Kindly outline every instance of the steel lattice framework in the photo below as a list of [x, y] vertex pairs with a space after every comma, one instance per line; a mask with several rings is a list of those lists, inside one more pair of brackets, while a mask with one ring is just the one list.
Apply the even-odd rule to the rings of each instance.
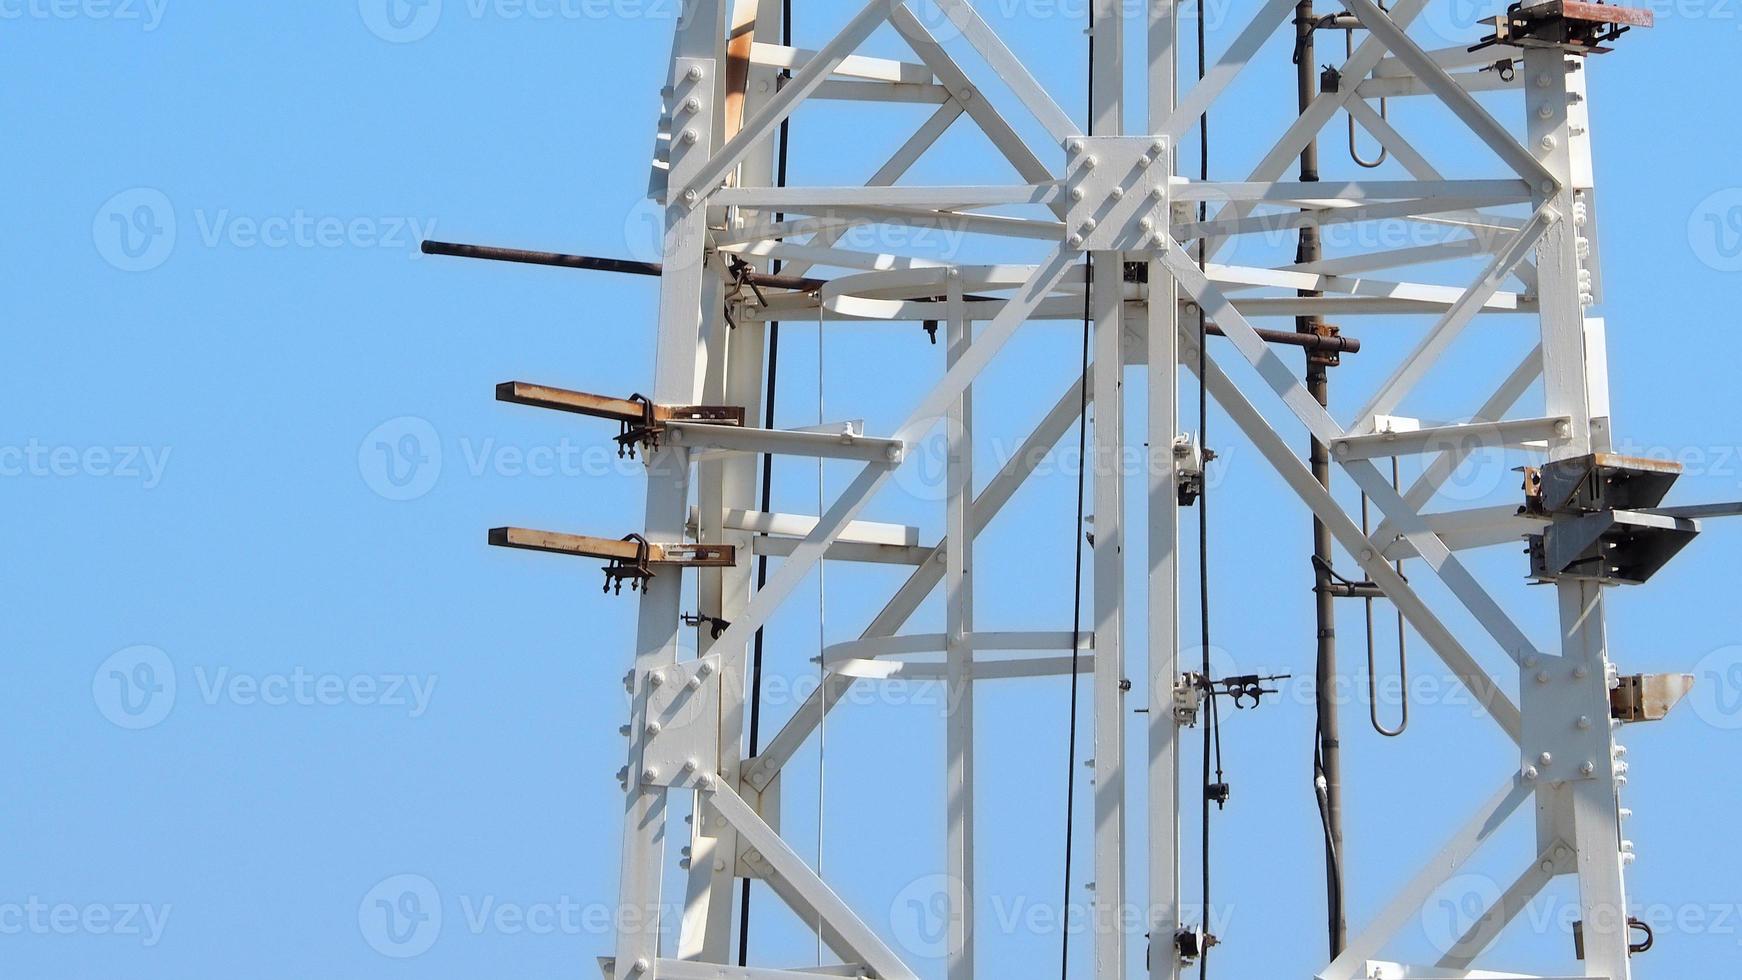
[[[1518, 976], [1470, 969], [1500, 931], [1549, 880], [1577, 876], [1586, 977], [1630, 978], [1614, 711], [1615, 674], [1605, 653], [1604, 588], [1648, 576], [1604, 556], [1615, 520], [1634, 520], [1655, 543], [1698, 530], [1651, 499], [1567, 504], [1553, 487], [1609, 471], [1610, 428], [1598, 275], [1584, 50], [1531, 36], [1524, 21], [1490, 47], [1426, 50], [1409, 29], [1432, 0], [1346, 0], [1346, 17], [1362, 39], [1337, 73], [1343, 83], [1311, 100], [1246, 180], [1204, 183], [1180, 176], [1175, 150], [1269, 39], [1294, 29], [1295, 0], [1263, 0], [1196, 86], [1179, 86], [1181, 15], [1174, 0], [1096, 0], [1093, 118], [1081, 129], [967, 0], [799, 5], [844, 26], [817, 51], [782, 45], [778, 3], [689, 0], [675, 35], [655, 196], [666, 212], [656, 380], [647, 399], [617, 400], [521, 384], [503, 386], [504, 399], [620, 420], [626, 442], [647, 448], [646, 525], [626, 542], [503, 529], [498, 544], [611, 559], [608, 576], [640, 587], [621, 869], [622, 907], [658, 908], [672, 794], [696, 796], [683, 919], [625, 925], [603, 970], [617, 980], [771, 980], [828, 975], [910, 978], [916, 973], [778, 834], [778, 775], [849, 686], [900, 677], [942, 677], [949, 688], [947, 845], [952, 980], [974, 977], [973, 894], [973, 683], [977, 678], [1068, 675], [1077, 643], [1070, 632], [983, 632], [973, 620], [973, 543], [1051, 448], [1093, 400], [1093, 622], [1078, 659], [1093, 688], [1095, 977], [1180, 977], [1179, 810], [1178, 614], [1180, 482], [1192, 478], [1193, 446], [1179, 440], [1181, 373], [1196, 373], [1219, 406], [1520, 750], [1518, 767], [1495, 774], [1496, 788], [1318, 978]], [[759, 429], [768, 320], [938, 321], [948, 331], [948, 368], [891, 434]], [[827, 650], [828, 682], [755, 757], [744, 758], [746, 663], [751, 639], [824, 558], [904, 562], [913, 570], [857, 641]], [[970, 387], [1025, 322], [1081, 318], [1086, 296], [1093, 313], [1093, 369], [1067, 388], [1005, 467], [973, 494]], [[1348, 421], [1321, 408], [1252, 317], [1429, 315], [1433, 325]], [[799, 105], [829, 100], [844, 112], [867, 100], [935, 105], [929, 117], [861, 187], [774, 187], [775, 136]], [[1518, 856], [1518, 879], [1438, 964], [1409, 966], [1380, 960], [1396, 930], [1520, 808], [1536, 814], [1536, 851]], [[1479, 314], [1538, 320], [1541, 343], [1456, 425], [1405, 424], [1393, 415]], [[848, 967], [813, 970], [731, 966], [734, 898], [741, 878], [759, 878], [809, 923]], [[1375, 220], [1425, 222], [1450, 231], [1441, 242], [1262, 267], [1218, 263], [1241, 235]], [[935, 425], [948, 430], [947, 538], [928, 546], [855, 518]], [[1535, 506], [1425, 512], [1444, 480], [1481, 444], [1539, 454], [1546, 487]], [[1537, 578], [1553, 582], [1562, 630], [1553, 645], [1534, 643], [1459, 554], [1535, 536]], [[1040, 263], [968, 265], [847, 249], [842, 236], [864, 225], [948, 226], [990, 240], [1050, 243]], [[864, 468], [817, 517], [760, 513], [755, 478], [766, 453], [858, 461]], [[1487, 150], [1492, 178], [1449, 180], [1371, 105], [1379, 97], [1437, 99], [1463, 126], [1439, 138]], [[1414, 178], [1290, 182], [1284, 172], [1333, 120], [1346, 113]], [[952, 126], [977, 127], [1022, 178], [1016, 186], [928, 186], [902, 179]], [[1304, 424], [1384, 518], [1367, 534], [1271, 425], [1266, 410]], [[1147, 883], [1127, 888], [1126, 766], [1147, 770]], [[1392, 563], [1404, 557], [1427, 569], [1481, 629], [1460, 637]], [[1148, 583], [1147, 663], [1128, 664], [1124, 597], [1128, 573]], [[1117, 460], [1147, 443], [1147, 526], [1130, 529]], [[1487, 263], [1467, 287], [1382, 278], [1393, 271], [1471, 256]], [[1117, 925], [1129, 891], [1148, 895], [1149, 965], [1127, 962], [1128, 934]], [[1128, 676], [1150, 676], [1148, 743], [1127, 753]], [[703, 615], [696, 658], [679, 658], [685, 574], [694, 575]], [[907, 619], [941, 585], [949, 614], [944, 634], [903, 634]], [[995, 86], [1026, 110], [1054, 144], [1036, 148], [985, 94]], [[1141, 420], [1114, 409], [1127, 371], [1146, 375], [1149, 406]], [[1425, 475], [1401, 492], [1375, 461], [1422, 455]], [[899, 61], [858, 53], [873, 33], [893, 28], [912, 53]], [[1472, 653], [1480, 645], [1511, 658], [1517, 677], [1491, 677]], [[1516, 117], [1498, 119], [1471, 92], [1511, 92]], [[1147, 31], [1147, 66], [1127, 66], [1125, 31]], [[1128, 99], [1147, 98], [1147, 131], [1123, 133]], [[1540, 383], [1544, 416], [1519, 417], [1513, 407]], [[754, 554], [780, 556], [765, 585], [755, 588]], [[950, 52], [962, 40], [982, 58], [978, 78]], [[1128, 569], [1126, 545], [1147, 534], [1145, 567]], [[1565, 18], [1572, 4], [1532, 9]]]

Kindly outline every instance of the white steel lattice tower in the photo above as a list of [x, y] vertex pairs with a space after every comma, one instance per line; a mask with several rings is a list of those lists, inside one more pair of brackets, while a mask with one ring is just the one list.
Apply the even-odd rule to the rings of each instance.
[[[1173, 1], [1095, 0], [1092, 118], [1080, 127], [967, 0], [897, 0], [797, 5], [838, 33], [814, 52], [781, 44], [781, 5], [767, 0], [688, 0], [674, 40], [655, 197], [665, 216], [656, 377], [647, 399], [622, 400], [518, 383], [502, 386], [504, 400], [619, 420], [647, 460], [646, 523], [626, 541], [512, 529], [494, 531], [496, 544], [610, 559], [610, 577], [640, 588], [621, 865], [622, 908], [659, 909], [667, 839], [682, 830], [690, 850], [682, 917], [626, 917], [603, 971], [617, 980], [776, 980], [820, 973], [735, 965], [734, 908], [741, 878], [763, 880], [847, 966], [822, 973], [900, 979], [917, 975], [878, 931], [834, 893], [778, 831], [778, 775], [849, 687], [903, 677], [940, 677], [949, 689], [947, 855], [951, 980], [975, 977], [974, 893], [972, 688], [976, 679], [1067, 675], [1079, 662], [1093, 693], [1095, 977], [1180, 977], [1179, 752], [1199, 689], [1179, 682], [1179, 518], [1202, 455], [1181, 432], [1181, 387], [1195, 374], [1267, 462], [1519, 748], [1518, 763], [1476, 794], [1468, 820], [1317, 976], [1328, 979], [1521, 975], [1470, 971], [1499, 931], [1551, 879], [1577, 877], [1585, 977], [1631, 977], [1615, 727], [1662, 713], [1685, 688], [1680, 677], [1619, 678], [1606, 653], [1604, 590], [1642, 581], [1699, 529], [1687, 514], [1658, 507], [1674, 472], [1612, 456], [1602, 321], [1587, 312], [1600, 298], [1585, 78], [1594, 48], [1633, 14], [1568, 2], [1514, 10], [1487, 46], [1427, 50], [1413, 24], [1435, 0], [1351, 0], [1332, 23], [1360, 43], [1246, 179], [1205, 182], [1181, 176], [1176, 149], [1269, 40], [1295, 31], [1296, 0], [1255, 0], [1201, 82], [1179, 86], [1183, 17]], [[1075, 422], [1093, 401], [1093, 612], [1084, 634], [980, 630], [970, 596], [974, 540]], [[948, 367], [890, 433], [761, 429], [767, 321], [934, 321], [947, 336]], [[824, 559], [904, 563], [912, 572], [856, 641], [826, 650], [827, 683], [752, 757], [745, 758], [746, 664], [752, 638]], [[1091, 303], [1093, 369], [1060, 393], [1025, 444], [974, 494], [970, 387], [1026, 322], [1081, 319]], [[774, 186], [777, 131], [800, 104], [828, 102], [845, 114], [867, 101], [923, 103], [930, 115], [859, 187]], [[1278, 355], [1284, 343], [1326, 356], [1355, 346], [1339, 336], [1259, 331], [1253, 318], [1325, 315], [1357, 327], [1364, 317], [1418, 315], [1430, 326], [1357, 413], [1333, 418]], [[1516, 856], [1517, 880], [1435, 965], [1383, 963], [1393, 933], [1519, 809], [1536, 822], [1534, 850]], [[1540, 325], [1540, 346], [1465, 406], [1466, 423], [1439, 426], [1395, 415], [1477, 316]], [[934, 544], [856, 518], [935, 425], [948, 430], [947, 536]], [[1444, 232], [1432, 244], [1367, 248], [1303, 262], [1223, 264], [1241, 236], [1380, 221], [1422, 223]], [[842, 236], [864, 225], [948, 226], [987, 242], [1046, 243], [1041, 262], [970, 265], [852, 249]], [[1460, 553], [1529, 540], [1532, 578], [1552, 583], [1562, 629], [1549, 643], [1531, 640]], [[764, 513], [755, 489], [763, 453], [855, 461], [857, 477], [815, 517]], [[1524, 506], [1428, 511], [1438, 488], [1470, 452], [1485, 445], [1537, 457]], [[1343, 114], [1364, 129], [1411, 179], [1285, 179], [1304, 148]], [[1021, 177], [1019, 185], [935, 186], [902, 180], [951, 127], [977, 128]], [[1367, 534], [1268, 421], [1282, 412], [1310, 432], [1384, 518]], [[1411, 145], [1372, 104], [1383, 97], [1439, 103], [1455, 120], [1431, 147]], [[1146, 772], [1147, 866], [1134, 869], [1126, 853], [1126, 768]], [[1148, 461], [1145, 521], [1130, 521], [1117, 468], [1129, 445]], [[1444, 179], [1432, 158], [1456, 142], [1490, 162], [1488, 179]], [[1461, 258], [1482, 265], [1469, 285], [1407, 281], [1398, 271]], [[1124, 745], [1131, 676], [1147, 677], [1147, 744]], [[940, 586], [949, 612], [943, 634], [902, 632], [920, 603]], [[1143, 896], [1152, 955], [1130, 963], [1131, 926], [1114, 913]], [[1453, 630], [1416, 585], [1432, 576], [1474, 629]], [[1116, 409], [1127, 373], [1144, 376], [1149, 405], [1138, 419]], [[1375, 463], [1419, 456], [1423, 475], [1403, 491]], [[902, 39], [910, 54], [897, 60], [858, 53], [875, 32]], [[1128, 624], [1123, 600], [1130, 574], [1148, 591], [1148, 616]], [[692, 827], [667, 827], [668, 806], [679, 793], [696, 801]], [[1515, 662], [1517, 677], [1493, 678], [1478, 662], [1477, 650]], [[1147, 65], [1126, 65], [1126, 32], [1143, 32]], [[1127, 657], [1126, 628], [1143, 629], [1148, 662]], [[695, 587], [702, 623], [685, 625], [685, 580]], [[767, 582], [756, 588], [754, 555], [777, 555]], [[695, 628], [699, 656], [679, 658], [681, 630]], [[1514, 413], [1532, 390], [1542, 392], [1542, 416]], [[1140, 99], [1148, 110], [1142, 133], [1123, 131]], [[1505, 93], [1509, 115], [1470, 94]], [[1019, 105], [1033, 119], [1009, 119], [998, 106]], [[974, 70], [957, 58], [964, 43], [979, 56]]]

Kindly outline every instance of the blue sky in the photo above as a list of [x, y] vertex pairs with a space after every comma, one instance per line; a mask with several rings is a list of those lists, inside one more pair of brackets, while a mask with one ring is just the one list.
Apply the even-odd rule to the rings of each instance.
[[[640, 521], [641, 474], [611, 451], [608, 427], [495, 403], [493, 384], [513, 378], [625, 395], [652, 380], [654, 282], [422, 257], [421, 236], [646, 258], [644, 189], [674, 0], [198, 3], [181, 0], [0, 0], [0, 102], [11, 138], [0, 162], [6, 356], [0, 360], [0, 492], [5, 500], [0, 725], [15, 749], [0, 813], [0, 976], [40, 978], [585, 976], [610, 943], [621, 800], [615, 782], [635, 606], [600, 594], [594, 566], [485, 548], [484, 529], [504, 523], [620, 536]], [[1742, 285], [1742, 140], [1712, 107], [1736, 80], [1742, 7], [1681, 0], [1591, 68], [1618, 444], [1688, 464], [1677, 503], [1742, 496], [1733, 297]], [[1721, 975], [1742, 957], [1742, 859], [1721, 835], [1742, 799], [1734, 771], [1742, 714], [1742, 640], [1733, 591], [1742, 529], [1717, 523], [1649, 586], [1612, 599], [1612, 653], [1626, 671], [1696, 671], [1702, 688], [1670, 721], [1630, 732], [1631, 897], [1660, 927], [1639, 977]], [[826, 878], [929, 975], [942, 975], [926, 912], [942, 862], [942, 711], [936, 690], [865, 697], [828, 720], [820, 847]], [[1223, 732], [1235, 801], [1216, 821], [1217, 973], [1236, 977], [1309, 976], [1322, 950], [1318, 842], [1310, 785], [1311, 694], [1296, 681], [1263, 710], [1234, 713]], [[1352, 923], [1361, 924], [1516, 760], [1415, 640], [1416, 720], [1403, 740], [1383, 741], [1366, 727], [1364, 693], [1345, 707]], [[988, 687], [980, 699], [982, 963], [990, 975], [1029, 976], [1058, 949], [1066, 691], [1051, 681]], [[1312, 673], [1307, 514], [1218, 414], [1211, 417], [1216, 662], [1304, 679]], [[889, 431], [943, 367], [916, 325], [833, 328], [820, 351], [815, 324], [788, 325], [779, 424], [810, 425], [822, 414]], [[1068, 629], [1075, 484], [1067, 451], [1016, 502], [979, 549], [981, 629]], [[984, 477], [1032, 426], [1076, 369], [1076, 327], [1026, 327], [978, 387]], [[920, 116], [885, 109], [846, 119], [801, 112], [795, 125], [795, 182], [859, 180]], [[1286, 42], [1272, 46], [1217, 119], [1216, 174], [1242, 178], [1293, 103]], [[981, 3], [1067, 107], [1083, 103], [1077, 4]], [[1470, 411], [1530, 340], [1501, 320], [1479, 328], [1415, 411], [1444, 419]], [[770, 627], [770, 714], [778, 723], [814, 681], [819, 593], [814, 577]], [[1428, 956], [1464, 906], [1514, 874], [1529, 842], [1511, 836], [1405, 931], [1398, 954]], [[1568, 970], [1565, 882], [1549, 890], [1497, 950], [1508, 968]], [[829, 565], [824, 638], [853, 636], [899, 580], [894, 571]], [[1335, 376], [1347, 416], [1422, 327], [1404, 319], [1351, 326], [1369, 346]], [[1536, 636], [1553, 629], [1547, 593], [1523, 586], [1524, 557], [1502, 548], [1471, 559]], [[1489, 174], [1429, 109], [1404, 100], [1392, 114], [1454, 177]], [[789, 771], [784, 829], [807, 856], [819, 848], [815, 745]], [[760, 892], [754, 948], [763, 963], [810, 964], [813, 944]], [[1006, 180], [969, 133], [954, 133], [916, 181]], [[943, 514], [922, 480], [903, 480], [865, 516], [941, 531]], [[1457, 506], [1513, 500], [1518, 460], [1482, 459], [1459, 476]], [[815, 464], [789, 464], [776, 511], [815, 507]], [[846, 12], [800, 4], [800, 44], [817, 46]], [[1461, 41], [1481, 9], [1459, 0], [1424, 23]], [[1363, 686], [1358, 606], [1342, 623], [1351, 685]], [[383, 929], [380, 902], [424, 917], [408, 932]], [[1210, 19], [1216, 51], [1244, 20], [1230, 7]], [[938, 629], [934, 603], [909, 628]]]

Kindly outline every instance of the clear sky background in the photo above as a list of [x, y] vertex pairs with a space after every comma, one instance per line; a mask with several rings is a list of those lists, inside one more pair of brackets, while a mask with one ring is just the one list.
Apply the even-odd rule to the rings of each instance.
[[[505, 523], [617, 536], [637, 528], [644, 480], [610, 451], [608, 426], [495, 403], [491, 386], [515, 378], [625, 395], [652, 381], [654, 282], [421, 257], [420, 236], [648, 258], [643, 191], [673, 19], [672, 0], [466, 0], [221, 3], [186, 0], [0, 0], [1, 225], [0, 490], [0, 729], [12, 746], [0, 811], [0, 976], [11, 978], [576, 978], [610, 948], [622, 800], [616, 785], [635, 604], [601, 595], [593, 565], [486, 548], [484, 529]], [[1735, 298], [1742, 285], [1742, 171], [1729, 97], [1742, 71], [1742, 6], [1723, 0], [1678, 0], [1591, 69], [1617, 432], [1621, 447], [1688, 463], [1676, 503], [1742, 496]], [[1212, 572], [1218, 669], [1295, 674], [1278, 700], [1228, 717], [1223, 742], [1235, 800], [1216, 821], [1217, 975], [1302, 978], [1323, 961], [1321, 856], [1310, 782], [1312, 644], [1308, 516], [1252, 450], [1213, 414]], [[1629, 732], [1630, 896], [1657, 927], [1658, 948], [1635, 962], [1645, 978], [1734, 976], [1742, 956], [1742, 862], [1729, 832], [1741, 801], [1742, 641], [1735, 587], [1742, 528], [1718, 523], [1648, 587], [1612, 596], [1612, 654], [1625, 671], [1696, 671], [1701, 689], [1670, 721]], [[791, 763], [784, 828], [862, 914], [930, 976], [942, 976], [933, 901], [942, 864], [942, 709], [936, 689], [866, 697], [828, 719], [820, 827], [816, 744]], [[1350, 914], [1357, 929], [1517, 760], [1415, 640], [1415, 724], [1395, 742], [1367, 729], [1358, 605], [1344, 607]], [[1067, 694], [1062, 680], [987, 687], [980, 698], [980, 923], [984, 976], [1048, 976], [1059, 947]], [[808, 425], [822, 416], [890, 430], [943, 365], [916, 325], [844, 326], [819, 350], [815, 325], [787, 326], [779, 424]], [[1075, 479], [1065, 452], [1023, 494], [981, 547], [980, 629], [1068, 629]], [[984, 479], [1075, 373], [1078, 327], [1026, 327], [979, 387]], [[795, 121], [794, 181], [862, 180], [920, 115], [882, 109], [846, 120], [807, 110]], [[1285, 39], [1217, 114], [1216, 175], [1238, 180], [1273, 138], [1294, 101]], [[1082, 106], [1080, 3], [980, 4], [1066, 106]], [[1412, 411], [1434, 419], [1467, 415], [1531, 342], [1524, 320], [1482, 324]], [[1511, 832], [1404, 930], [1397, 956], [1425, 960], [1529, 859], [1527, 837]], [[815, 678], [816, 579], [770, 627], [770, 724], [784, 720]], [[1559, 882], [1500, 943], [1494, 963], [1523, 971], [1570, 971], [1570, 883]], [[1369, 345], [1337, 373], [1335, 403], [1346, 417], [1423, 327], [1420, 319], [1344, 325]], [[897, 574], [829, 565], [822, 637], [854, 637]], [[1472, 560], [1542, 643], [1553, 632], [1549, 594], [1524, 587], [1524, 556], [1502, 547]], [[1454, 176], [1493, 175], [1443, 116], [1407, 99], [1392, 114]], [[753, 949], [765, 964], [812, 964], [814, 944], [759, 891]], [[1514, 501], [1518, 460], [1486, 457], [1461, 471], [1448, 507]], [[866, 516], [942, 530], [935, 486], [906, 476]], [[1008, 180], [958, 133], [916, 180]], [[1432, 47], [1473, 40], [1486, 7], [1459, 0], [1423, 20]], [[800, 4], [799, 43], [815, 47], [846, 17], [845, 4]], [[815, 465], [791, 464], [777, 511], [815, 508]], [[1244, 5], [1211, 11], [1213, 52], [1245, 21]], [[1141, 592], [1133, 586], [1132, 658], [1142, 662]], [[968, 261], [987, 253], [946, 241], [919, 244]], [[1071, 901], [1085, 902], [1086, 836]], [[1077, 937], [1075, 975], [1087, 976], [1088, 941]], [[909, 628], [937, 629], [933, 604]]]

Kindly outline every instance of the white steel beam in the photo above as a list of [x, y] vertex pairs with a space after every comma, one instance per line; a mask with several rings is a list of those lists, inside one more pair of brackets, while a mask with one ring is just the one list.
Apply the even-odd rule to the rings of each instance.
[[716, 780], [709, 794], [712, 803], [721, 815], [739, 832], [772, 874], [783, 880], [802, 901], [802, 906], [794, 909], [809, 922], [821, 921], [836, 933], [854, 957], [869, 966], [881, 980], [917, 980], [916, 976], [894, 952], [806, 865], [801, 857], [731, 788]]
[[1319, 980], [1351, 980], [1364, 974], [1364, 964], [1379, 954], [1403, 924], [1416, 915], [1431, 895], [1463, 866], [1482, 844], [1491, 838], [1518, 807], [1531, 796], [1532, 784], [1512, 775], [1495, 795], [1478, 808], [1470, 820], [1452, 836], [1409, 882], [1396, 895], [1364, 930], [1350, 941], [1346, 949], [1319, 975]]

